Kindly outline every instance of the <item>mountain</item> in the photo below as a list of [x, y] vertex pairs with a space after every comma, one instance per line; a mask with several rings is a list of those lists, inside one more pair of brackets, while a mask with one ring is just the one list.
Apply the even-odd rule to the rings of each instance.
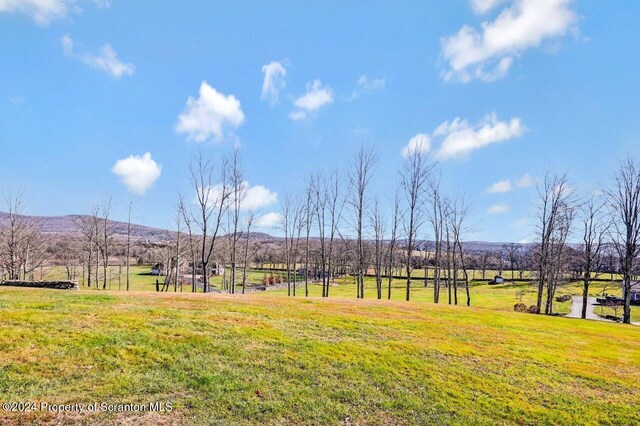
[[[60, 236], [77, 232], [76, 221], [83, 219], [89, 219], [91, 216], [83, 215], [45, 216], [28, 216], [23, 216], [28, 219], [41, 224], [41, 230], [45, 235]], [[161, 241], [171, 239], [175, 237], [174, 231], [137, 224], [131, 224], [131, 236], [135, 239], [147, 239], [153, 241]], [[124, 222], [109, 220], [109, 224], [116, 237], [121, 236], [126, 236], [128, 223]], [[0, 226], [7, 225], [9, 218], [9, 214], [0, 211]]]
[[[41, 223], [42, 227], [42, 232], [47, 235], [56, 236], [62, 236], [75, 233], [77, 232], [76, 222], [81, 219], [89, 219], [91, 216], [83, 215], [67, 215], [63, 216], [25, 216], [26, 218]], [[148, 240], [152, 242], [157, 242], [175, 239], [176, 233], [175, 231], [147, 226], [138, 224], [132, 224], [131, 237], [136, 240]], [[508, 243], [498, 242], [472, 241], [468, 241], [464, 243], [465, 249], [474, 252], [499, 251]], [[127, 233], [127, 223], [113, 220], [109, 220], [110, 226], [114, 233], [116, 238], [126, 237]], [[276, 237], [266, 233], [258, 232], [250, 232], [250, 239], [256, 241], [270, 241], [277, 240], [281, 237]], [[419, 250], [431, 250], [434, 243], [431, 241], [421, 241], [416, 248]], [[4, 226], [7, 222], [9, 217], [8, 213], [0, 212], [0, 226]], [[521, 246], [526, 247], [531, 244], [520, 244]], [[397, 243], [402, 244], [402, 239]], [[312, 236], [312, 240], [317, 239]]]

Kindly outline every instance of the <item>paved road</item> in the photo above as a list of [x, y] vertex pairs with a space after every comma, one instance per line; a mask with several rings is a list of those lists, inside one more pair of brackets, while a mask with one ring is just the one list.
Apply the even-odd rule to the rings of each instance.
[[[571, 318], [581, 318], [582, 306], [583, 296], [572, 296], [571, 312], [565, 316]], [[595, 297], [588, 297], [587, 302], [586, 319], [605, 321], [610, 321], [595, 314], [594, 309], [597, 307], [593, 305], [597, 303]]]

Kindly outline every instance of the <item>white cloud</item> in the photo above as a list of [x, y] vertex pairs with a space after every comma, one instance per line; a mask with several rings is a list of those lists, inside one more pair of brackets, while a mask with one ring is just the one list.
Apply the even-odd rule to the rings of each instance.
[[49, 25], [51, 21], [66, 17], [70, 8], [73, 7], [74, 0], [0, 0], [0, 12], [9, 13], [20, 13], [26, 15], [39, 25], [44, 26]]
[[484, 191], [487, 193], [504, 193], [509, 192], [517, 188], [524, 188], [533, 185], [534, 179], [529, 174], [525, 173], [522, 177], [518, 179], [513, 183], [509, 179], [498, 181], [494, 183]]
[[490, 214], [499, 214], [507, 212], [510, 210], [510, 206], [508, 204], [504, 203], [499, 203], [501, 204], [495, 204], [491, 206], [487, 209], [487, 213]]
[[529, 174], [525, 173], [521, 178], [516, 181], [515, 185], [519, 188], [529, 187], [533, 185], [534, 183], [534, 178], [529, 175]]
[[292, 120], [296, 121], [305, 119], [307, 116], [307, 114], [303, 111], [294, 111], [290, 113], [289, 114], [289, 118]]
[[[276, 203], [278, 202], [277, 194], [262, 185], [251, 186], [248, 181], [243, 181], [242, 183], [244, 190], [244, 196], [241, 201], [240, 206], [240, 210], [257, 210]], [[223, 193], [223, 187], [221, 183], [210, 187], [209, 199], [212, 205], [219, 203]], [[233, 203], [233, 195], [229, 201]]]
[[273, 105], [278, 102], [279, 92], [286, 86], [285, 77], [287, 72], [285, 66], [287, 61], [283, 62], [273, 61], [268, 64], [262, 66], [262, 71], [264, 74], [261, 99], [265, 100], [269, 100], [270, 104]]
[[273, 192], [264, 186], [260, 185], [250, 186], [248, 182], [244, 182], [246, 193], [244, 198], [241, 204], [241, 208], [247, 210], [258, 209], [277, 203], [277, 193]]
[[[457, 79], [464, 82], [476, 79], [491, 81], [502, 77], [507, 74], [513, 63], [515, 57], [519, 56], [527, 49], [539, 46], [543, 40], [564, 36], [573, 26], [577, 19], [576, 13], [569, 8], [573, 0], [512, 0], [510, 6], [502, 10], [494, 20], [482, 22], [479, 29], [465, 25], [454, 35], [445, 37], [441, 41], [441, 53], [443, 58], [449, 65], [442, 75], [445, 80]], [[478, 13], [485, 13], [504, 1], [498, 0], [472, 0], [472, 8]]]
[[196, 99], [189, 96], [183, 113], [179, 115], [175, 130], [179, 133], [187, 133], [188, 140], [192, 140], [198, 142], [202, 142], [212, 137], [218, 141], [223, 135], [224, 126], [239, 127], [244, 121], [245, 117], [238, 99], [233, 95], [224, 95], [203, 81], [199, 90], [199, 97]]
[[496, 182], [486, 189], [485, 192], [490, 193], [505, 193], [510, 191], [514, 188], [513, 187], [510, 181], [510, 180], [506, 179], [508, 180], [504, 180]]
[[275, 212], [270, 212], [258, 217], [255, 223], [256, 227], [261, 228], [274, 228], [280, 225], [282, 217], [279, 213]]
[[75, 58], [92, 67], [110, 74], [113, 78], [118, 79], [125, 75], [132, 76], [136, 67], [130, 63], [124, 63], [119, 60], [115, 51], [108, 43], [103, 45], [99, 55], [94, 55], [87, 53], [77, 53], [74, 48], [74, 42], [69, 34], [62, 37], [61, 41], [65, 54], [70, 57]]
[[403, 157], [407, 157], [411, 154], [415, 152], [419, 152], [426, 153], [430, 152], [431, 148], [431, 141], [429, 136], [423, 133], [419, 133], [410, 139], [407, 145], [403, 148], [401, 152]]
[[482, 14], [486, 13], [494, 8], [499, 5], [509, 0], [471, 0], [471, 6], [475, 13]]
[[[333, 91], [328, 87], [323, 87], [320, 80], [314, 80], [313, 82], [307, 84], [307, 92], [303, 95], [294, 100], [294, 104], [299, 110], [293, 112], [289, 115], [291, 119], [296, 120], [306, 118], [308, 114], [314, 112], [323, 106], [332, 103], [334, 100]], [[301, 113], [304, 113], [304, 117]]]
[[386, 86], [386, 79], [382, 78], [374, 78], [370, 79], [366, 74], [362, 74], [358, 79], [356, 83], [356, 87], [351, 96], [346, 100], [352, 100], [360, 98], [363, 94], [372, 94], [383, 91]]
[[495, 143], [521, 137], [526, 129], [519, 118], [513, 118], [509, 121], [498, 121], [496, 114], [494, 113], [485, 117], [482, 121], [475, 125], [470, 125], [467, 121], [458, 117], [451, 121], [446, 121], [440, 124], [433, 133], [433, 138], [442, 138], [443, 140], [436, 154], [436, 159], [443, 160], [451, 158], [463, 157], [468, 155], [473, 151]]
[[151, 153], [147, 152], [142, 156], [136, 156], [132, 155], [124, 159], [118, 160], [112, 168], [112, 172], [117, 175], [130, 191], [136, 194], [142, 195], [154, 184], [161, 174], [161, 165], [157, 164], [151, 157]]

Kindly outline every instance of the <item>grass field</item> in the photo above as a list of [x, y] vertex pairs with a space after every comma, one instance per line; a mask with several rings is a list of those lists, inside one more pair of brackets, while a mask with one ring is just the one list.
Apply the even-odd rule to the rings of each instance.
[[51, 403], [131, 403], [172, 402], [173, 410], [168, 413], [106, 413], [60, 416], [39, 412], [23, 415], [0, 413], [5, 421], [141, 424], [597, 424], [626, 425], [637, 422], [640, 393], [640, 328], [615, 324], [547, 317], [485, 309], [414, 303], [344, 299], [295, 299], [272, 295], [229, 295], [122, 293], [1, 288], [0, 293], [0, 397], [2, 401], [45, 401]]
[[[515, 303], [521, 302], [529, 306], [535, 304], [537, 296], [535, 282], [505, 282], [505, 284], [489, 286], [485, 281], [471, 282], [471, 294], [472, 306], [511, 311]], [[157, 277], [150, 275], [150, 265], [133, 265], [130, 272], [130, 291], [155, 292]], [[353, 277], [337, 278], [330, 290], [330, 297], [356, 298], [356, 289]], [[425, 289], [422, 280], [417, 280], [412, 283], [411, 299], [415, 301], [433, 302], [432, 281]], [[599, 296], [604, 292], [621, 295], [619, 285], [605, 282], [592, 282], [589, 293], [593, 296]], [[114, 291], [119, 290], [124, 291], [126, 287], [125, 270], [119, 278], [118, 268], [111, 266], [111, 275], [107, 289]], [[392, 300], [405, 300], [405, 280], [395, 278], [392, 283]], [[557, 295], [582, 295], [581, 282], [574, 282], [558, 288]], [[66, 273], [62, 267], [45, 268], [43, 279], [66, 279]], [[248, 283], [261, 283], [265, 274], [271, 274], [270, 270], [250, 270], [247, 279]], [[365, 299], [376, 299], [375, 280], [368, 276], [365, 280], [366, 289]], [[554, 302], [554, 313], [565, 314], [570, 311], [571, 302]], [[310, 297], [321, 297], [321, 286], [313, 283], [310, 287]], [[213, 289], [221, 289], [223, 276], [211, 277]], [[640, 321], [640, 307], [632, 307], [632, 321]], [[303, 278], [298, 276], [297, 295], [304, 296]], [[462, 286], [459, 290], [459, 304], [466, 305], [466, 296]], [[270, 290], [265, 294], [286, 296], [287, 290]], [[441, 294], [441, 303], [448, 303], [448, 296], [444, 288]], [[191, 292], [191, 285], [186, 285], [178, 292]], [[424, 270], [416, 270], [414, 276], [424, 276]], [[613, 310], [606, 308], [601, 313], [613, 315]], [[487, 277], [497, 274], [497, 271], [487, 271]], [[386, 300], [387, 291], [385, 279], [383, 296]], [[479, 279], [481, 273], [477, 270], [475, 274]], [[159, 277], [159, 282], [163, 283], [164, 277]], [[504, 276], [510, 278], [508, 271]], [[173, 286], [168, 290], [173, 293]], [[522, 296], [515, 296], [522, 291]], [[600, 307], [595, 311], [600, 314]], [[275, 272], [276, 278], [279, 272]]]

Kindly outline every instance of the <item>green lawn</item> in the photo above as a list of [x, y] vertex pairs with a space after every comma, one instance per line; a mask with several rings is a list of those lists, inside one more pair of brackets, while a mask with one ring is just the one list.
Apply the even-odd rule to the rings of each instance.
[[174, 409], [169, 413], [100, 413], [88, 416], [70, 414], [63, 418], [40, 412], [22, 416], [0, 412], [0, 421], [29, 423], [160, 424], [593, 424], [628, 425], [637, 422], [640, 393], [640, 327], [533, 315], [470, 307], [352, 299], [287, 298], [277, 294], [228, 295], [128, 293], [0, 288], [0, 401], [46, 401], [50, 403], [129, 403], [172, 402]]

